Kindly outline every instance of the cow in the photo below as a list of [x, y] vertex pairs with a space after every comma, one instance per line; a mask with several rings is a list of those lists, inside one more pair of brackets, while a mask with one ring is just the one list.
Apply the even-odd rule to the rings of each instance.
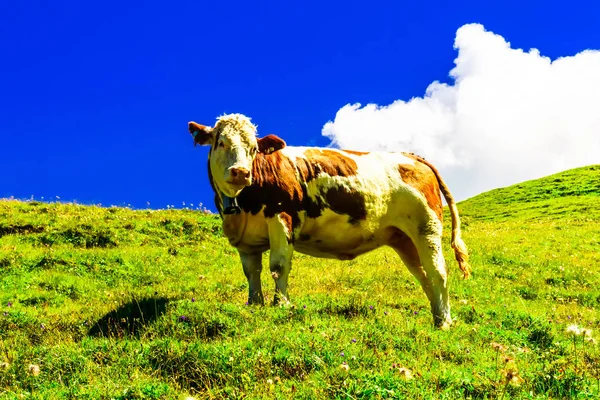
[[429, 161], [411, 153], [383, 152], [364, 152], [327, 148], [286, 146], [285, 140], [271, 134], [258, 139], [257, 127], [243, 114], [230, 114], [219, 117], [214, 127], [188, 122], [188, 128], [196, 145], [210, 146], [208, 157], [208, 177], [215, 195], [215, 204], [222, 219], [223, 232], [231, 245], [237, 249], [248, 284], [248, 304], [264, 305], [260, 276], [262, 269], [262, 253], [270, 249], [269, 268], [275, 283], [274, 305], [290, 303], [287, 290], [293, 250], [316, 257], [348, 260], [385, 245], [392, 248], [419, 282], [430, 303], [434, 326], [447, 329], [451, 322], [446, 263], [442, 251], [442, 193], [448, 205], [452, 221], [451, 245], [464, 278], [469, 278], [468, 251], [461, 237], [460, 221], [456, 203], [438, 171]]

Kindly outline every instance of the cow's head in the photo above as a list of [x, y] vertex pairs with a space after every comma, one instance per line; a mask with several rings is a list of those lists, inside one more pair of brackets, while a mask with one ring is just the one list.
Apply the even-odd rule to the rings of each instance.
[[252, 170], [253, 162], [258, 153], [269, 154], [282, 149], [286, 145], [284, 141], [275, 135], [269, 135], [260, 139], [256, 137], [257, 127], [250, 122], [250, 118], [240, 114], [230, 114], [218, 118], [217, 123], [213, 128], [189, 121], [189, 130], [194, 139], [194, 144], [210, 145], [209, 161], [210, 171], [213, 181], [219, 190], [229, 197], [236, 197], [243, 188], [252, 184]]

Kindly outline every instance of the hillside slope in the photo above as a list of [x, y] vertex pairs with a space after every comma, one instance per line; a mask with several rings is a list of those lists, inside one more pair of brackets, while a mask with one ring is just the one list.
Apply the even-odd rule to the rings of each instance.
[[[0, 399], [31, 395], [36, 398], [180, 399], [192, 394], [198, 398], [463, 398], [598, 398], [600, 394], [600, 350], [594, 339], [600, 327], [600, 166], [591, 166], [485, 193], [459, 204], [465, 240], [470, 250], [474, 278], [462, 281], [449, 246], [449, 228], [444, 239], [455, 325], [447, 332], [433, 330], [425, 294], [392, 250], [381, 249], [346, 263], [295, 255], [289, 288], [293, 307], [245, 307], [247, 284], [236, 252], [222, 236], [218, 216], [186, 210], [141, 210], [0, 200]], [[272, 297], [273, 285], [267, 270], [262, 274], [265, 294]], [[572, 337], [566, 330], [572, 323], [588, 330]]]
[[514, 219], [528, 220], [541, 218], [596, 219], [600, 218], [600, 165], [594, 165], [566, 171], [535, 180], [528, 181], [504, 188], [495, 189], [481, 194], [460, 203], [462, 215], [479, 220], [498, 220]]

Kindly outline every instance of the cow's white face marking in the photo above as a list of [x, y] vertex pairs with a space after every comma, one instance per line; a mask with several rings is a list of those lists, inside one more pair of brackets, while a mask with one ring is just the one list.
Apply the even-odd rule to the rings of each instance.
[[252, 165], [258, 149], [258, 144], [256, 136], [256, 126], [251, 123], [250, 119], [240, 114], [230, 114], [219, 118], [217, 123], [213, 130], [213, 147], [210, 154], [210, 168], [216, 186], [228, 197], [236, 197], [244, 187], [249, 186], [252, 182]]

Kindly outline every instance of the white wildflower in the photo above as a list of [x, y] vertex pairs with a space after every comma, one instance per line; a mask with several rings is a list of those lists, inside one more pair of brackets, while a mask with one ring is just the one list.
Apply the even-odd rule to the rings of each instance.
[[409, 380], [413, 378], [413, 375], [410, 369], [403, 367], [398, 368], [398, 370], [399, 373], [404, 379]]
[[574, 324], [570, 325], [566, 328], [566, 330], [567, 334], [575, 336], [579, 336], [583, 333], [581, 329], [576, 325]]
[[40, 368], [39, 366], [34, 364], [30, 364], [28, 368], [28, 373], [33, 376], [38, 376], [40, 373]]

